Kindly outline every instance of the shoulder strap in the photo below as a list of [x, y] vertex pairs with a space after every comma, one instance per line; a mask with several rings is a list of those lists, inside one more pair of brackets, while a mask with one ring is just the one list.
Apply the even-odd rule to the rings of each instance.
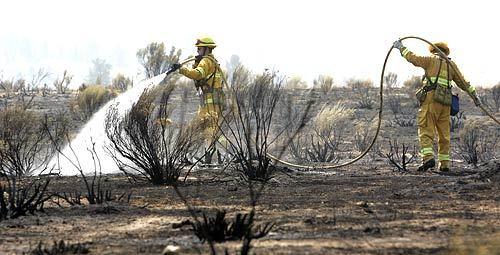
[[[218, 61], [213, 57], [209, 55], [206, 55], [202, 57], [205, 58], [207, 58], [214, 62], [215, 66], [214, 71], [207, 79], [208, 80], [214, 76], [220, 68]], [[222, 70], [221, 72], [222, 85], [223, 87], [226, 83], [226, 81], [223, 74], [222, 75]], [[215, 84], [215, 79], [213, 79], [212, 84], [213, 87]]]
[[440, 72], [441, 72], [442, 62], [441, 58], [439, 58], [440, 63], [439, 64], [438, 72], [436, 78], [434, 82], [432, 82], [432, 80], [428, 77], [426, 72], [424, 72], [424, 74], [426, 78], [430, 84], [432, 86], [436, 85], [439, 78]]
[[451, 88], [450, 73], [450, 65], [448, 61], [446, 61], [447, 63], [447, 77], [448, 87]]

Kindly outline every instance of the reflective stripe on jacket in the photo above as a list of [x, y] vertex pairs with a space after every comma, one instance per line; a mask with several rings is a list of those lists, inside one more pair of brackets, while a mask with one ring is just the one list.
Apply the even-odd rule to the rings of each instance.
[[202, 82], [201, 86], [205, 87], [206, 86], [216, 88], [222, 88], [222, 74], [218, 67], [218, 63], [212, 54], [207, 55], [202, 57], [199, 63], [191, 68], [182, 66], [179, 71], [179, 72], [185, 76], [196, 81], [200, 81]]
[[[475, 92], [475, 87], [469, 84], [461, 73], [456, 64], [452, 61], [450, 61], [452, 66], [451, 65], [448, 71], [448, 65], [446, 61], [442, 59], [437, 55], [429, 56], [419, 56], [410, 51], [406, 47], [402, 47], [400, 50], [402, 56], [409, 62], [416, 66], [424, 69], [426, 76], [430, 78], [432, 83], [436, 83], [443, 86], [448, 86], [448, 78], [456, 83], [459, 88], [469, 93]], [[441, 67], [441, 73], [440, 70], [440, 65]]]

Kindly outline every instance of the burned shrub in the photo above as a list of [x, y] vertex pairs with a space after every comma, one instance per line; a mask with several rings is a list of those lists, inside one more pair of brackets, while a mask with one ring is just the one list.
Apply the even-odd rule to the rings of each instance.
[[500, 83], [498, 83], [492, 88], [491, 89], [491, 95], [494, 103], [495, 109], [496, 112], [500, 111]]
[[302, 102], [295, 98], [296, 95], [300, 98], [306, 98], [302, 94], [286, 93], [280, 97], [279, 104], [277, 108], [277, 120], [275, 132], [282, 133], [281, 142], [282, 149], [288, 151], [295, 159], [303, 159], [307, 158], [307, 152], [304, 148], [304, 144], [306, 143], [306, 137], [305, 132], [298, 132], [307, 129], [305, 125], [311, 118], [310, 116], [306, 116], [305, 111], [309, 111], [310, 106], [315, 102], [309, 98], [308, 101], [302, 101]]
[[49, 137], [45, 131], [44, 120], [42, 117], [19, 106], [11, 106], [0, 110], [0, 174], [20, 176], [29, 175], [35, 170], [46, 170], [41, 168], [46, 168], [47, 164], [54, 152], [49, 145]]
[[254, 239], [265, 237], [275, 225], [271, 223], [267, 223], [263, 225], [255, 226], [254, 223], [254, 212], [252, 211], [247, 214], [238, 213], [232, 221], [226, 220], [226, 211], [221, 210], [217, 210], [215, 217], [207, 217], [205, 213], [203, 213], [203, 221], [199, 222], [191, 223], [193, 233], [203, 242], [208, 241], [219, 242], [223, 242], [231, 240], [241, 240], [246, 237]]
[[228, 145], [228, 151], [236, 158], [238, 163], [234, 166], [236, 170], [240, 172], [246, 180], [268, 181], [273, 175], [275, 168], [267, 156], [269, 150], [271, 145], [275, 140], [271, 135], [273, 120], [277, 103], [282, 93], [281, 88], [282, 80], [278, 79], [275, 74], [266, 73], [252, 79], [249, 83], [245, 83], [233, 84], [230, 91], [233, 98], [234, 108], [223, 116], [220, 126], [221, 133], [226, 137]]
[[173, 105], [168, 102], [175, 85], [171, 83], [164, 86], [159, 86], [144, 91], [138, 100], [124, 116], [120, 116], [118, 106], [112, 106], [108, 112], [105, 122], [105, 132], [111, 143], [107, 147], [121, 171], [130, 176], [138, 174], [155, 185], [172, 184], [176, 182], [182, 170], [188, 163], [185, 159], [188, 153], [194, 154], [203, 140], [201, 137], [203, 128], [200, 124], [195, 122], [187, 124], [182, 116], [179, 122], [172, 121], [170, 118], [174, 109]]
[[71, 254], [88, 254], [90, 251], [86, 244], [78, 243], [72, 244], [64, 241], [63, 239], [58, 242], [54, 240], [52, 245], [45, 245], [43, 242], [39, 242], [37, 246], [28, 254], [32, 255], [48, 255]]
[[56, 92], [59, 94], [64, 94], [68, 91], [68, 87], [71, 82], [73, 75], [68, 74], [67, 70], [65, 70], [61, 79], [59, 79], [59, 76], [53, 83], [54, 87], [56, 88]]
[[416, 146], [409, 146], [404, 143], [399, 144], [397, 140], [389, 141], [389, 152], [384, 154], [389, 161], [392, 166], [394, 166], [397, 171], [402, 172], [409, 172], [408, 165], [416, 160], [417, 153], [416, 150]]
[[376, 103], [371, 94], [371, 90], [373, 87], [373, 83], [371, 80], [367, 80], [355, 79], [354, 78], [347, 81], [347, 87], [351, 88], [351, 89], [354, 94], [355, 99], [356, 97], [356, 108], [361, 109], [373, 109]]
[[466, 162], [475, 166], [481, 161], [486, 162], [490, 160], [495, 157], [496, 147], [498, 141], [498, 129], [494, 131], [497, 135], [491, 135], [491, 133], [487, 131], [482, 130], [483, 125], [478, 122], [470, 122], [465, 125], [463, 129], [460, 130], [459, 134], [458, 149], [459, 153]]
[[92, 86], [87, 86], [80, 92], [75, 100], [74, 105], [75, 111], [83, 116], [84, 119], [88, 119], [102, 106], [117, 95], [114, 91], [104, 86], [100, 85], [90, 85]]
[[414, 117], [410, 115], [402, 114], [394, 114], [393, 117], [393, 119], [389, 121], [388, 126], [393, 127], [411, 127], [415, 126], [416, 122], [415, 117]]
[[[53, 169], [49, 166], [49, 161], [56, 150], [50, 140], [47, 130], [63, 128], [64, 123], [56, 120], [43, 119], [34, 113], [28, 111], [21, 107], [14, 106], [0, 110], [0, 117], [0, 219], [15, 218], [25, 215], [29, 213], [33, 214], [36, 210], [43, 210], [43, 204], [52, 197], [47, 192], [50, 181], [49, 177]], [[38, 177], [28, 176], [36, 172], [41, 175]]]
[[401, 113], [401, 109], [403, 100], [404, 99], [401, 95], [389, 94], [386, 100], [386, 103], [391, 111], [394, 115], [399, 114]]
[[[61, 169], [60, 162], [61, 157], [69, 162], [69, 165], [73, 167], [79, 174], [81, 178], [81, 181], [85, 186], [87, 193], [84, 195], [77, 190], [73, 192], [61, 191], [56, 192], [52, 195], [58, 199], [54, 201], [51, 201], [60, 206], [61, 206], [59, 199], [61, 199], [70, 205], [82, 205], [82, 198], [85, 198], [88, 202], [88, 204], [102, 204], [111, 201], [119, 201], [123, 199], [127, 193], [125, 192], [118, 197], [112, 195], [112, 189], [110, 188], [106, 189], [103, 185], [102, 167], [99, 155], [96, 150], [96, 145], [92, 138], [90, 138], [90, 147], [86, 148], [91, 157], [92, 161], [87, 161], [87, 166], [82, 166], [80, 158], [81, 155], [77, 154], [73, 148], [69, 135], [69, 131], [67, 129], [61, 130], [60, 129], [52, 130], [47, 129], [50, 137], [55, 149], [58, 153], [55, 161], [57, 169]], [[93, 172], [85, 173], [83, 169], [89, 169], [89, 165], [93, 165]], [[62, 145], [67, 146], [69, 150], [61, 150]], [[129, 201], [131, 196], [131, 192], [129, 192], [127, 198], [127, 204]], [[72, 153], [72, 155], [68, 155], [65, 153]]]
[[51, 198], [47, 191], [48, 186], [50, 182], [50, 178], [29, 180], [24, 178], [22, 179], [14, 177], [7, 178], [8, 185], [3, 187], [0, 183], [0, 221], [4, 219], [13, 219], [27, 215], [27, 213], [33, 214], [37, 211], [43, 211], [44, 203]]

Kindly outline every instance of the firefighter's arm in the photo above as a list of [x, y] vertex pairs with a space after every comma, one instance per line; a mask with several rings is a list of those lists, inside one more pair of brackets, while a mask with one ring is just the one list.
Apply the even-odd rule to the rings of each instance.
[[425, 69], [428, 68], [429, 64], [431, 60], [431, 57], [429, 57], [419, 56], [410, 51], [409, 49], [403, 46], [400, 48], [400, 52], [403, 57], [409, 62], [418, 67], [421, 67]]
[[459, 88], [471, 95], [473, 93], [475, 93], [475, 87], [468, 82], [462, 74], [458, 67], [457, 66], [454, 62], [451, 62], [452, 68], [452, 78]]
[[462, 74], [457, 66], [454, 62], [451, 62], [452, 68], [452, 78], [459, 88], [466, 92], [467, 92], [474, 102], [475, 106], [479, 106], [482, 104], [480, 99], [477, 94], [476, 91], [475, 87], [468, 82]]
[[210, 67], [210, 61], [205, 58], [200, 61], [200, 62], [197, 67], [193, 69], [193, 68], [186, 67], [184, 66], [179, 69], [179, 72], [185, 76], [191, 79], [198, 80], [202, 80], [200, 79], [206, 78], [209, 73]]

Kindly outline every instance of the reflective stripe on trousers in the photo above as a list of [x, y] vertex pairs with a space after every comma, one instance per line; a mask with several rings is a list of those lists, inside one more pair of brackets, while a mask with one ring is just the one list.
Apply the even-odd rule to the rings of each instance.
[[437, 133], [438, 139], [438, 157], [440, 161], [450, 161], [450, 155], [450, 107], [433, 101], [434, 91], [429, 91], [426, 96], [425, 100], [421, 106], [418, 113], [418, 133], [421, 153], [425, 161], [434, 155], [433, 147], [435, 134]]

